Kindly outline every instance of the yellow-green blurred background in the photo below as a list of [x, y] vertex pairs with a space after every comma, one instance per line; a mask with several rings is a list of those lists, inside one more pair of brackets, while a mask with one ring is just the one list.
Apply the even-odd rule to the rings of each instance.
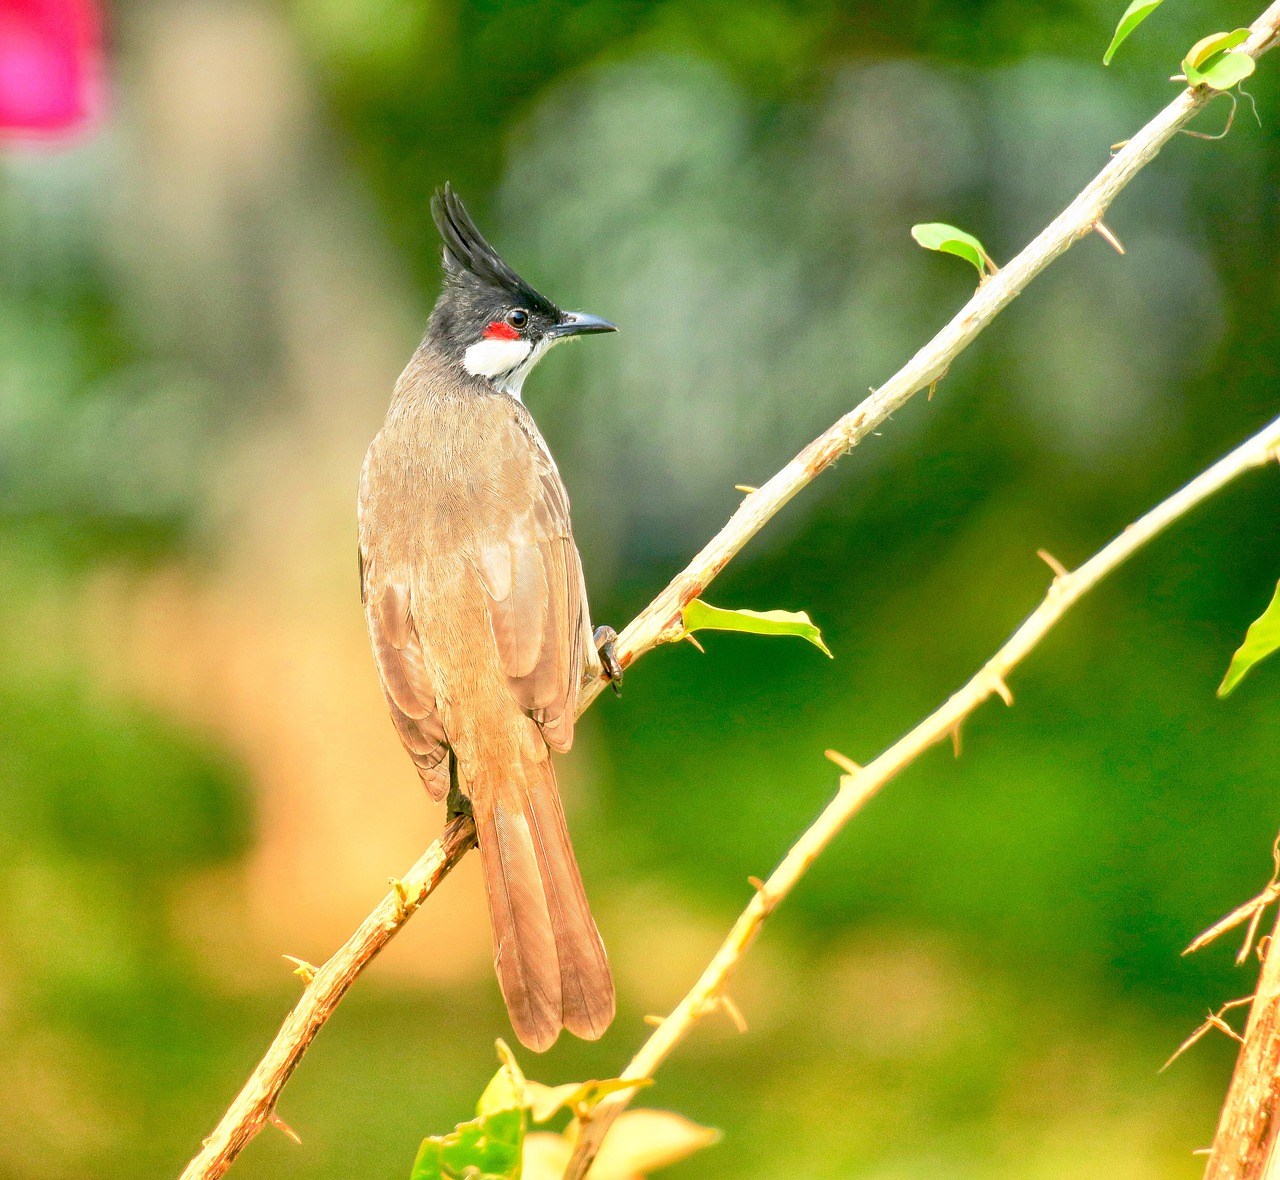
[[[1256, 16], [1255, 3], [1167, 4], [1102, 68], [1122, 0], [834, 2], [605, 0], [462, 4], [429, 0], [123, 0], [110, 10], [110, 110], [98, 131], [70, 147], [7, 147], [0, 168], [0, 1177], [41, 1180], [175, 1175], [237, 1090], [299, 990], [281, 953], [322, 961], [436, 834], [440, 821], [393, 736], [369, 657], [357, 589], [353, 500], [359, 463], [436, 294], [438, 257], [428, 195], [450, 178], [512, 264], [560, 302], [617, 320], [619, 335], [554, 354], [525, 389], [569, 485], [597, 623], [629, 620], [758, 483], [907, 358], [972, 290], [973, 271], [910, 241], [913, 222], [949, 220], [1007, 260], [1176, 89], [1166, 80], [1192, 41]], [[1276, 471], [1235, 486], [1136, 559], [1068, 618], [1012, 681], [1017, 707], [988, 704], [965, 729], [963, 757], [937, 747], [861, 814], [772, 921], [732, 990], [751, 1031], [706, 1020], [644, 1098], [725, 1130], [724, 1142], [670, 1175], [890, 1180], [1197, 1177], [1234, 1053], [1216, 1034], [1161, 1075], [1159, 1066], [1210, 1007], [1253, 990], [1225, 945], [1182, 960], [1189, 939], [1264, 883], [1279, 823], [1280, 667], [1262, 666], [1227, 703], [1212, 695], [1232, 650], [1280, 575]], [[960, 684], [1039, 599], [1048, 577], [1038, 546], [1073, 564], [1277, 411], [1280, 61], [1264, 60], [1226, 140], [1175, 139], [1108, 216], [1128, 255], [1092, 237], [1070, 252], [968, 351], [930, 401], [920, 397], [792, 504], [714, 585], [713, 603], [811, 611], [837, 659], [797, 642], [728, 636], [653, 652], [590, 714], [561, 773], [579, 858], [620, 984], [620, 1018], [597, 1045], [565, 1040], [526, 1069], [546, 1083], [612, 1075], [690, 983], [750, 891], [835, 789], [825, 746], [868, 760]], [[304, 1146], [268, 1130], [246, 1150], [233, 1175], [316, 1180], [407, 1176], [419, 1139], [467, 1116], [509, 1031], [496, 990], [477, 866], [466, 862], [361, 981], [308, 1053], [279, 1106]], [[1197, 125], [1221, 129], [1223, 99]]]

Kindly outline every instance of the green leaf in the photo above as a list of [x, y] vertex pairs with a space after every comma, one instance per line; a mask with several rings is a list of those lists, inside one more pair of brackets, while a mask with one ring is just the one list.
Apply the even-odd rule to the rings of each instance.
[[528, 1121], [525, 1092], [526, 1082], [511, 1052], [503, 1042], [498, 1041], [498, 1051], [503, 1063], [486, 1088], [477, 1104], [477, 1118], [457, 1125], [453, 1131], [445, 1135], [429, 1137], [422, 1142], [409, 1180], [455, 1180], [464, 1176], [469, 1180], [520, 1180], [523, 1144]]
[[1240, 28], [1230, 32], [1221, 32], [1209, 35], [1197, 42], [1184, 58], [1183, 65], [1190, 69], [1199, 69], [1215, 54], [1231, 49], [1247, 40], [1251, 32], [1246, 28]]
[[1189, 85], [1206, 85], [1215, 90], [1223, 91], [1231, 89], [1253, 73], [1256, 67], [1256, 61], [1248, 54], [1228, 51], [1214, 56], [1197, 70], [1188, 70], [1187, 75]]
[[717, 630], [769, 635], [792, 635], [800, 637], [815, 645], [829, 657], [833, 656], [822, 639], [820, 631], [805, 612], [731, 610], [715, 607], [695, 598], [683, 610], [684, 635], [700, 630]]
[[591, 1110], [610, 1094], [622, 1091], [633, 1091], [653, 1084], [651, 1079], [640, 1079], [628, 1080], [615, 1078], [604, 1080], [591, 1080], [580, 1083], [568, 1083], [553, 1087], [549, 1087], [535, 1081], [528, 1081], [525, 1086], [526, 1104], [529, 1108], [534, 1123], [545, 1123], [560, 1109], [566, 1107], [578, 1113], [579, 1108]]
[[1242, 28], [1228, 33], [1216, 33], [1202, 39], [1193, 46], [1181, 63], [1189, 86], [1206, 85], [1217, 90], [1228, 90], [1250, 76], [1257, 66], [1251, 55], [1232, 51], [1249, 37], [1250, 30]]
[[520, 1180], [521, 1157], [526, 1126], [526, 1111], [519, 1109], [502, 1111], [460, 1124], [450, 1134], [425, 1138], [417, 1155], [410, 1180], [456, 1180], [464, 1176], [469, 1180]]
[[[648, 1109], [631, 1109], [623, 1112], [616, 1120], [602, 1145], [590, 1175], [601, 1180], [641, 1180], [655, 1171], [682, 1160], [720, 1140], [720, 1132], [701, 1126], [671, 1112]], [[560, 1180], [573, 1153], [575, 1124], [571, 1123], [564, 1135], [534, 1131], [526, 1137], [523, 1180]]]
[[1134, 0], [1126, 10], [1117, 26], [1110, 44], [1103, 58], [1103, 65], [1109, 65], [1118, 48], [1140, 24], [1158, 8], [1162, 0]]
[[479, 1117], [510, 1110], [522, 1109], [528, 1105], [525, 1095], [526, 1081], [513, 1053], [500, 1037], [496, 1042], [496, 1050], [502, 1064], [483, 1092], [477, 1104], [476, 1112]]
[[1216, 693], [1220, 699], [1230, 694], [1254, 665], [1280, 648], [1280, 582], [1275, 593], [1264, 613], [1250, 625], [1243, 643], [1234, 654], [1226, 674]]
[[927, 249], [953, 254], [968, 261], [978, 270], [981, 280], [985, 280], [989, 272], [994, 274], [997, 268], [978, 239], [966, 232], [944, 223], [923, 223], [912, 227], [911, 234], [918, 244]]

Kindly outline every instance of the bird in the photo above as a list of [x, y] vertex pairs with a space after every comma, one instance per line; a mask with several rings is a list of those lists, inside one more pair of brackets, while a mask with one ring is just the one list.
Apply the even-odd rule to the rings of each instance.
[[569, 837], [551, 757], [572, 747], [577, 693], [586, 676], [606, 675], [617, 689], [621, 675], [612, 628], [592, 629], [580, 557], [572, 533], [568, 496], [559, 471], [521, 395], [526, 377], [551, 347], [578, 336], [617, 331], [599, 316], [563, 310], [521, 278], [482, 236], [452, 186], [446, 183], [432, 198], [432, 216], [443, 243], [443, 283], [423, 340], [396, 383], [384, 423], [368, 449], [359, 481], [358, 532], [361, 596], [376, 667], [396, 731], [430, 797], [473, 817], [491, 919], [495, 971], [514, 1031], [524, 1046], [543, 1052], [564, 1028], [585, 1040], [601, 1037], [615, 1014], [615, 991], [605, 948], [593, 918]]

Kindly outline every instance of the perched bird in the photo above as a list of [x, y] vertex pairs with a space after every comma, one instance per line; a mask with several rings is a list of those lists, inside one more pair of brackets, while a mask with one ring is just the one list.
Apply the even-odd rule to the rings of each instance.
[[388, 413], [365, 458], [359, 489], [359, 548], [362, 598], [377, 668], [396, 729], [430, 795], [474, 816], [490, 909], [495, 968], [514, 1029], [523, 1044], [541, 1052], [555, 1041], [562, 1027], [588, 1040], [601, 1036], [613, 1018], [616, 999], [605, 950], [590, 911], [563, 815], [549, 750], [568, 751], [573, 739], [576, 697], [585, 672], [621, 677], [608, 627], [593, 634], [565, 486], [520, 393], [527, 374], [553, 345], [572, 336], [617, 330], [598, 316], [563, 311], [518, 276], [482, 237], [449, 184], [434, 195], [431, 212], [443, 240], [444, 282], [423, 342], [396, 383]]

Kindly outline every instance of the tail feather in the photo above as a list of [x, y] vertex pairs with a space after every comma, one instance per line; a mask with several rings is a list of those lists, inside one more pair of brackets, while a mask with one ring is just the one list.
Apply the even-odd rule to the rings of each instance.
[[615, 992], [604, 946], [593, 918], [571, 844], [549, 757], [543, 764], [547, 773], [533, 778], [528, 795], [531, 827], [536, 834], [535, 844], [559, 960], [564, 1025], [573, 1035], [595, 1041], [605, 1032], [615, 1015]]
[[591, 914], [569, 838], [549, 758], [525, 768], [524, 782], [513, 782], [513, 775], [488, 790], [482, 785], [471, 794], [491, 913], [495, 966], [514, 1029], [523, 1044], [539, 1052], [551, 1046], [563, 1026], [584, 1039], [598, 1039], [612, 1021], [615, 1004], [613, 983], [603, 945]]

